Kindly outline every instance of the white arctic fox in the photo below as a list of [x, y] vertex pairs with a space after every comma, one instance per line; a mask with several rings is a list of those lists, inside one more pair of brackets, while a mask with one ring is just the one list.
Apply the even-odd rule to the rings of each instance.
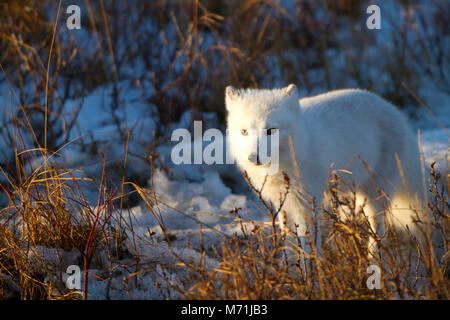
[[[286, 212], [289, 228], [298, 225], [297, 233], [304, 232], [304, 213], [310, 203], [311, 197], [315, 197], [317, 205], [322, 201], [329, 177], [330, 167], [334, 170], [347, 170], [340, 174], [343, 180], [356, 183], [357, 203], [362, 204], [366, 200], [365, 210], [374, 229], [380, 221], [377, 214], [381, 209], [377, 188], [382, 190], [387, 194], [394, 224], [403, 227], [407, 224], [414, 233], [413, 211], [409, 210], [412, 199], [420, 200], [424, 193], [417, 141], [405, 118], [394, 106], [375, 94], [356, 89], [337, 90], [313, 97], [299, 99], [299, 94], [296, 86], [292, 84], [283, 89], [263, 90], [226, 88], [226, 100], [228, 131], [241, 132], [240, 136], [233, 135], [229, 142], [233, 153], [242, 170], [246, 171], [254, 188], [261, 189], [267, 176], [262, 192], [263, 199], [270, 200], [276, 209], [282, 204], [281, 212]], [[259, 159], [256, 140], [271, 134], [272, 129], [279, 129], [279, 171], [267, 174], [268, 163], [261, 163]], [[286, 190], [283, 171], [290, 177], [290, 190], [284, 202], [282, 200]], [[288, 136], [292, 136], [293, 155]], [[257, 134], [248, 134], [251, 130]]]

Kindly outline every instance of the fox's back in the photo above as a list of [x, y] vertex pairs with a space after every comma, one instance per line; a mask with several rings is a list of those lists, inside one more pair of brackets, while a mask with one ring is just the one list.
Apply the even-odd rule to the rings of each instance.
[[377, 95], [364, 90], [354, 89], [345, 89], [330, 92], [316, 96], [300, 99], [301, 113], [308, 132], [315, 132], [310, 136], [311, 142], [310, 149], [316, 159], [323, 159], [325, 165], [333, 162], [338, 166], [343, 166], [356, 155], [367, 161], [372, 168], [377, 168], [387, 174], [394, 174], [396, 152], [403, 160], [406, 150], [406, 145], [413, 143], [413, 135], [408, 125], [406, 118], [396, 107]]
[[395, 141], [399, 145], [403, 144], [403, 136], [411, 134], [406, 117], [394, 106], [379, 96], [370, 92], [358, 89], [344, 89], [342, 90], [337, 90], [311, 97], [300, 99], [300, 104], [302, 111], [302, 116], [308, 125], [320, 130], [323, 135], [338, 136], [342, 138], [348, 138], [347, 142], [364, 139], [365, 136], [369, 137], [373, 135], [378, 137], [377, 141], [383, 141], [382, 136], [388, 136], [387, 138]]
[[376, 119], [388, 119], [394, 117], [397, 119], [405, 119], [398, 109], [384, 99], [377, 95], [367, 91], [359, 89], [342, 89], [328, 92], [311, 97], [307, 97], [300, 99], [300, 105], [306, 117], [318, 117], [328, 119], [341, 118], [356, 116], [370, 117], [371, 122]]

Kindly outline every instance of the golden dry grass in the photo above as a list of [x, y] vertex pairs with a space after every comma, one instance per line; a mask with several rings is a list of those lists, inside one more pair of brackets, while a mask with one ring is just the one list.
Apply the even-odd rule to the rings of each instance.
[[[285, 236], [275, 224], [275, 219], [265, 224], [248, 221], [241, 234], [224, 240], [213, 256], [220, 261], [220, 266], [211, 270], [202, 263], [191, 263], [181, 260], [189, 275], [181, 277], [174, 284], [173, 277], [167, 278], [166, 284], [186, 299], [449, 299], [450, 287], [448, 268], [450, 209], [448, 196], [438, 184], [439, 175], [432, 171], [433, 183], [430, 190], [433, 196], [430, 200], [427, 211], [432, 217], [431, 223], [417, 222], [423, 231], [423, 239], [419, 240], [406, 232], [399, 232], [393, 228], [388, 228], [385, 234], [380, 234], [372, 230], [362, 208], [356, 206], [355, 194], [341, 191], [342, 187], [336, 174], [330, 181], [330, 205], [309, 213], [308, 230], [307, 236], [301, 240], [292, 234], [286, 242]], [[372, 272], [366, 268], [373, 265], [379, 266], [381, 274], [381, 289], [369, 289], [367, 282]], [[367, 246], [369, 235], [377, 240], [377, 251], [375, 256], [370, 255]], [[322, 225], [327, 225], [327, 231], [320, 231], [315, 217], [322, 216]], [[235, 218], [242, 223], [241, 215], [237, 209]], [[270, 205], [262, 202], [261, 206], [265, 211]], [[431, 227], [435, 233], [433, 239], [428, 231]], [[272, 217], [277, 210], [273, 210], [267, 214]], [[346, 213], [345, 219], [341, 214], [344, 209]], [[447, 257], [442, 257], [442, 252], [447, 252]], [[203, 257], [207, 256], [207, 252], [202, 252]]]
[[[0, 298], [41, 299], [78, 299], [81, 294], [67, 289], [61, 279], [54, 279], [55, 270], [66, 267], [61, 261], [51, 264], [42, 257], [30, 259], [30, 253], [36, 246], [76, 252], [80, 258], [79, 264], [86, 270], [94, 266], [112, 273], [99, 257], [106, 252], [107, 263], [120, 261], [124, 257], [135, 259], [124, 247], [125, 230], [133, 230], [123, 219], [111, 219], [113, 212], [123, 212], [131, 194], [138, 195], [153, 211], [154, 193], [147, 191], [126, 176], [130, 128], [123, 129], [114, 113], [121, 108], [121, 94], [118, 83], [125, 78], [141, 91], [143, 104], [156, 108], [159, 116], [158, 132], [188, 109], [195, 114], [210, 110], [224, 117], [223, 94], [225, 85], [231, 84], [240, 87], [256, 87], [269, 84], [276, 80], [274, 68], [286, 82], [300, 82], [308, 93], [316, 88], [337, 88], [342, 84], [326, 54], [328, 49], [345, 52], [345, 67], [338, 73], [348, 75], [357, 85], [370, 89], [375, 88], [378, 77], [368, 79], [359, 57], [373, 43], [370, 36], [351, 27], [358, 18], [361, 1], [293, 1], [302, 9], [289, 12], [276, 1], [232, 0], [222, 4], [216, 1], [180, 1], [158, 0], [149, 5], [141, 1], [119, 3], [84, 1], [87, 12], [85, 27], [93, 36], [94, 45], [78, 42], [76, 37], [67, 39], [62, 21], [57, 19], [57, 6], [54, 1], [4, 1], [0, 5], [0, 70], [12, 93], [2, 110], [9, 110], [11, 129], [6, 135], [14, 154], [10, 162], [2, 163], [0, 191], [7, 199], [7, 205], [0, 209]], [[390, 229], [387, 235], [377, 235], [380, 254], [371, 259], [367, 253], [367, 238], [372, 234], [362, 210], [357, 209], [351, 196], [342, 193], [336, 180], [330, 180], [330, 209], [317, 208], [310, 214], [309, 235], [300, 243], [291, 243], [288, 249], [267, 203], [260, 199], [261, 209], [267, 211], [269, 223], [263, 224], [244, 220], [238, 209], [233, 212], [237, 223], [242, 223], [242, 234], [224, 238], [214, 254], [196, 247], [203, 259], [212, 255], [221, 265], [212, 271], [204, 262], [194, 264], [180, 258], [175, 264], [165, 266], [169, 271], [182, 269], [184, 275], [175, 282], [169, 277], [163, 279], [169, 288], [184, 298], [209, 299], [449, 299], [449, 199], [438, 183], [445, 184], [445, 179], [433, 171], [427, 210], [432, 217], [432, 228], [443, 238], [444, 261], [434, 258], [430, 237], [425, 231], [425, 246]], [[433, 52], [441, 50], [440, 35], [445, 34], [447, 25], [438, 12], [447, 12], [443, 4], [436, 4], [436, 37], [426, 37], [413, 27], [419, 21], [412, 21], [408, 32], [400, 28], [393, 50], [394, 54], [383, 52], [384, 69], [380, 71], [395, 83], [381, 93], [400, 106], [406, 104], [422, 75], [421, 70], [411, 68], [416, 63], [423, 65], [423, 59], [410, 49], [409, 31], [416, 35], [427, 64], [426, 75], [435, 77], [446, 87], [443, 61]], [[112, 103], [108, 110], [117, 123], [125, 153], [125, 163], [119, 163], [120, 181], [111, 182], [107, 156], [100, 155], [95, 143], [82, 136], [76, 142], [68, 140], [70, 130], [77, 127], [78, 109], [69, 120], [63, 117], [66, 102], [73, 98], [82, 98], [104, 83], [114, 86]], [[96, 179], [80, 178], [80, 171], [58, 167], [51, 159], [70, 143], [79, 143], [79, 148], [97, 156], [102, 165], [102, 171]], [[367, 288], [367, 267], [375, 263], [382, 269], [382, 289], [373, 291]], [[338, 43], [330, 31], [344, 26], [353, 39], [347, 43]], [[319, 242], [315, 215], [326, 217], [330, 227]], [[93, 184], [97, 190], [97, 203], [89, 203], [80, 184]], [[123, 67], [137, 62], [144, 66], [146, 72], [135, 76], [126, 74]], [[170, 232], [164, 225], [164, 217], [152, 211], [170, 244]], [[352, 219], [342, 220], [336, 212], [345, 207]], [[32, 145], [27, 145], [22, 136], [26, 132], [33, 138]], [[319, 19], [315, 13], [322, 10], [327, 21]], [[147, 30], [144, 22], [152, 20], [155, 26]], [[319, 70], [320, 77], [312, 76], [309, 70]], [[89, 294], [86, 281], [81, 296]], [[147, 156], [157, 159], [157, 154], [149, 150]], [[286, 259], [285, 250], [291, 251], [290, 259]], [[408, 93], [403, 88], [402, 83], [408, 83]], [[117, 50], [119, 46], [126, 46], [129, 50]]]

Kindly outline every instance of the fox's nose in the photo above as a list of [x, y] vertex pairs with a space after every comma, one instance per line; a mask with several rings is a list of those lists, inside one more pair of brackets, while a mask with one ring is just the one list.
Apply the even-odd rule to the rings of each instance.
[[248, 156], [248, 160], [254, 164], [257, 165], [261, 165], [262, 163], [260, 161], [258, 154], [251, 154]]

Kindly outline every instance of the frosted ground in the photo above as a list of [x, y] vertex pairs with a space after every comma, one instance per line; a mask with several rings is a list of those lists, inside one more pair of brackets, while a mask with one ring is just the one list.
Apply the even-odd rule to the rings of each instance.
[[[240, 226], [229, 212], [235, 208], [242, 208], [242, 217], [263, 222], [269, 220], [255, 205], [257, 199], [250, 191], [237, 168], [232, 165], [174, 165], [169, 157], [174, 143], [170, 141], [171, 132], [178, 128], [192, 129], [191, 113], [186, 110], [178, 123], [173, 123], [167, 130], [155, 149], [159, 159], [155, 163], [153, 176], [145, 183], [149, 189], [153, 186], [158, 202], [158, 209], [173, 239], [171, 251], [168, 246], [155, 218], [142, 200], [130, 210], [115, 213], [116, 218], [120, 216], [126, 217], [130, 226], [126, 247], [133, 256], [138, 256], [142, 274], [130, 276], [137, 269], [132, 266], [137, 260], [130, 258], [104, 268], [89, 270], [89, 299], [150, 299], [177, 298], [165, 287], [163, 279], [168, 277], [163, 267], [175, 263], [174, 253], [185, 260], [194, 260], [199, 257], [198, 250], [200, 246], [199, 225], [203, 232], [203, 242], [207, 251], [219, 244], [223, 236], [240, 232]], [[95, 142], [97, 148], [110, 159], [124, 163], [124, 145], [120, 143], [119, 131], [106, 107], [110, 100], [109, 88], [99, 88], [83, 100], [77, 124], [70, 133], [70, 143], [58, 152], [52, 160], [67, 169], [85, 167], [79, 175], [99, 177], [102, 166], [101, 160], [90, 155], [88, 151], [82, 152], [77, 143], [80, 139]], [[450, 172], [450, 134], [446, 128], [450, 128], [450, 95], [425, 81], [417, 94], [432, 112], [434, 117], [424, 108], [419, 108], [416, 115], [410, 118], [411, 127], [420, 131], [426, 168], [435, 160], [439, 171]], [[130, 175], [150, 175], [150, 168], [144, 157], [144, 149], [154, 137], [158, 120], [156, 111], [150, 110], [139, 102], [139, 92], [122, 83], [122, 91], [126, 91], [123, 108], [118, 114], [122, 124], [134, 129], [129, 146], [128, 168]], [[68, 266], [79, 261], [79, 253], [39, 247], [31, 250], [30, 259], [37, 261], [43, 259], [51, 263]], [[213, 126], [225, 130], [214, 114], [202, 114], [203, 130]], [[96, 203], [98, 193], [95, 185], [85, 185], [83, 191], [92, 204]], [[6, 147], [6, 142], [0, 138], [1, 157], [11, 157], [13, 150]], [[70, 118], [81, 101], [72, 101], [66, 108], [65, 116]], [[209, 267], [213, 268], [219, 264], [215, 259], [208, 258]], [[9, 89], [2, 86], [2, 97], [8, 97]], [[183, 278], [183, 272], [178, 269], [172, 276]], [[67, 277], [63, 272], [57, 271], [54, 278]], [[9, 113], [4, 110], [0, 117], [8, 117]], [[302, 97], [307, 94], [300, 88]], [[412, 109], [406, 105], [405, 112]], [[43, 159], [36, 159], [37, 165]], [[2, 130], [11, 129], [3, 126]], [[125, 282], [124, 277], [130, 277]]]
[[[190, 112], [186, 111], [178, 123], [173, 123], [166, 131], [156, 147], [157, 159], [152, 177], [145, 182], [148, 189], [153, 188], [157, 199], [157, 207], [172, 237], [172, 249], [168, 247], [160, 228], [152, 213], [142, 200], [129, 209], [114, 213], [116, 219], [125, 216], [128, 224], [126, 246], [132, 256], [139, 257], [140, 273], [134, 277], [136, 259], [128, 258], [110, 265], [105, 253], [103, 268], [89, 270], [89, 285], [88, 290], [90, 299], [158, 299], [178, 297], [165, 287], [162, 278], [183, 278], [182, 269], [172, 269], [173, 274], [166, 275], [164, 266], [174, 264], [177, 260], [174, 254], [186, 260], [197, 260], [200, 245], [199, 226], [203, 232], [203, 243], [209, 253], [211, 247], [219, 245], [222, 237], [240, 232], [240, 226], [229, 212], [235, 208], [242, 208], [242, 217], [263, 222], [268, 218], [255, 207], [256, 198], [249, 190], [239, 171], [233, 165], [173, 165], [170, 159], [172, 144], [169, 140], [172, 130], [179, 128], [191, 129], [193, 119]], [[79, 175], [99, 177], [102, 167], [101, 160], [80, 149], [79, 140], [91, 142], [112, 161], [123, 163], [125, 150], [116, 124], [107, 108], [110, 101], [110, 89], [103, 87], [96, 90], [82, 101], [72, 101], [66, 106], [64, 115], [68, 120], [81, 105], [77, 123], [70, 132], [69, 143], [52, 160], [67, 169], [85, 167]], [[450, 98], [449, 91], [442, 90], [429, 79], [422, 79], [423, 83], [417, 94], [430, 109], [439, 122], [423, 108], [419, 108], [415, 116], [409, 115], [412, 128], [420, 131], [426, 168], [435, 160], [439, 171], [450, 172], [450, 134], [446, 128], [450, 128]], [[122, 126], [134, 129], [129, 145], [128, 176], [150, 176], [150, 168], [145, 158], [145, 150], [154, 138], [157, 125], [159, 121], [156, 111], [141, 103], [139, 91], [125, 82], [120, 85], [124, 94], [123, 109], [116, 114]], [[75, 250], [71, 252], [40, 247], [31, 249], [30, 259], [37, 262], [43, 259], [51, 264], [69, 266], [80, 260]], [[225, 129], [214, 114], [201, 114], [205, 130], [209, 127]], [[0, 138], [0, 163], [11, 158], [13, 152], [2, 134]], [[84, 185], [83, 191], [92, 204], [96, 202], [97, 190], [95, 185]], [[345, 63], [339, 52], [330, 51], [328, 56], [336, 62], [334, 68], [339, 69], [339, 65]], [[2, 86], [0, 92], [2, 105], [8, 106], [9, 88]], [[381, 44], [388, 43], [389, 28], [387, 24], [378, 36]], [[369, 50], [360, 58], [370, 60], [371, 55], [379, 54], [378, 50]], [[219, 263], [212, 258], [207, 258], [208, 267], [215, 268]], [[390, 84], [379, 74], [380, 93], [383, 87]], [[0, 123], [9, 116], [9, 110], [1, 110]], [[346, 41], [346, 35], [337, 33], [338, 41]], [[59, 271], [55, 271], [55, 278], [68, 277]], [[11, 127], [0, 127], [0, 132], [11, 131]], [[404, 106], [405, 113], [412, 110], [411, 106]], [[276, 85], [283, 86], [287, 84], [280, 80]], [[30, 146], [30, 137], [23, 136]], [[373, 72], [378, 69], [373, 67], [366, 72]], [[316, 89], [314, 94], [326, 91]], [[302, 97], [307, 94], [300, 88]], [[36, 159], [37, 165], [43, 159]]]
[[[128, 231], [127, 248], [132, 255], [139, 256], [139, 263], [143, 265], [141, 272], [125, 281], [124, 277], [130, 276], [137, 269], [130, 267], [136, 259], [126, 259], [106, 268], [115, 271], [110, 273], [103, 270], [89, 269], [89, 295], [91, 299], [148, 299], [177, 298], [165, 286], [162, 277], [168, 277], [162, 267], [176, 263], [175, 254], [185, 260], [194, 261], [199, 257], [198, 250], [200, 246], [199, 227], [203, 230], [203, 244], [208, 252], [212, 246], [218, 246], [224, 235], [240, 234], [240, 226], [230, 212], [235, 208], [242, 208], [243, 217], [262, 222], [268, 221], [264, 214], [255, 207], [256, 198], [249, 190], [239, 171], [232, 165], [173, 165], [170, 159], [170, 155], [173, 143], [169, 141], [171, 130], [168, 130], [165, 139], [156, 149], [161, 165], [155, 165], [153, 177], [147, 181], [147, 188], [153, 188], [157, 197], [157, 207], [173, 239], [171, 251], [165, 241], [160, 228], [152, 213], [142, 201], [131, 209], [115, 213], [116, 218], [122, 215], [132, 227]], [[418, 93], [440, 122], [439, 124], [424, 108], [420, 110], [416, 120], [410, 120], [415, 130], [420, 130], [426, 167], [436, 160], [438, 169], [446, 173], [450, 167], [449, 150], [449, 132], [440, 126], [450, 127], [450, 98], [448, 94], [430, 90]], [[76, 139], [81, 134], [91, 136], [109, 159], [123, 159], [124, 150], [122, 145], [118, 144], [117, 131], [108, 113], [102, 108], [107, 90], [102, 89], [95, 92], [85, 100], [79, 119], [79, 132], [74, 131], [72, 139]], [[156, 119], [149, 114], [143, 119], [141, 108], [130, 99], [125, 105], [126, 121], [131, 126], [136, 126], [143, 135], [131, 140], [129, 148], [138, 154], [142, 141], [151, 139]], [[91, 176], [101, 172], [101, 162], [97, 161], [69, 144], [53, 160], [66, 168], [78, 168], [88, 164], [93, 164], [84, 169], [82, 175]], [[39, 247], [31, 250], [30, 259], [44, 259], [56, 265], [58, 261], [67, 266], [72, 264], [79, 259], [78, 253]], [[130, 170], [141, 172], [143, 167], [151, 169], [142, 159], [130, 156], [128, 166]], [[172, 128], [190, 128], [192, 121], [190, 113], [186, 112], [178, 123], [173, 123]], [[206, 114], [204, 125], [213, 127], [219, 125], [213, 114]], [[94, 203], [97, 196], [95, 188], [86, 186], [84, 192]], [[218, 267], [218, 262], [211, 258], [206, 258], [210, 268]], [[182, 271], [174, 271], [174, 277], [183, 277]]]

